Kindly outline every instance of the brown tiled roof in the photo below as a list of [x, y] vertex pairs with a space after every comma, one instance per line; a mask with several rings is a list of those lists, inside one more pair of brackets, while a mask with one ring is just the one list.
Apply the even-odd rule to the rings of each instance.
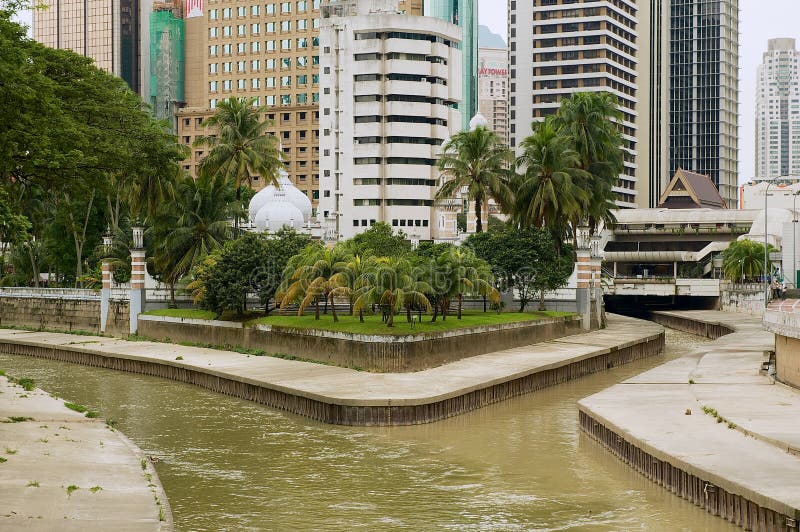
[[[709, 176], [690, 171], [684, 170], [679, 168], [661, 198], [660, 197], [659, 207], [676, 208], [690, 208], [693, 206], [697, 208], [727, 208], [726, 204]], [[681, 197], [671, 197], [671, 193], [679, 182], [685, 183], [685, 189], [689, 194], [691, 198], [691, 204], [685, 196]], [[678, 187], [678, 191], [682, 188]]]

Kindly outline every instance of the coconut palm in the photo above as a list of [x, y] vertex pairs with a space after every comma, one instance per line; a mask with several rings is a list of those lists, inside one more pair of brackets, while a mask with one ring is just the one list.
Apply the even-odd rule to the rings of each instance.
[[206, 256], [234, 236], [234, 230], [228, 222], [234, 202], [234, 191], [224, 179], [208, 175], [201, 175], [197, 180], [185, 175], [177, 185], [173, 202], [164, 204], [153, 220], [153, 224], [146, 233], [154, 244], [152, 264], [165, 282], [170, 285], [173, 301], [175, 284]]
[[487, 263], [477, 258], [472, 250], [468, 248], [455, 248], [437, 257], [437, 266], [439, 271], [444, 273], [444, 277], [447, 281], [447, 296], [455, 297], [458, 303], [457, 318], [462, 319], [462, 303], [465, 295], [473, 295], [486, 296], [493, 303], [499, 303], [500, 294], [491, 284], [492, 277], [490, 269]]
[[[723, 269], [725, 276], [735, 282], [741, 282], [743, 278], [754, 278], [763, 274], [765, 261], [764, 244], [747, 239], [738, 241], [732, 242], [729, 246], [723, 253]], [[768, 252], [776, 251], [773, 246], [768, 245]]]
[[291, 259], [287, 268], [284, 281], [276, 294], [276, 300], [280, 298], [282, 310], [288, 305], [299, 301], [298, 315], [302, 315], [311, 304], [315, 304], [315, 319], [320, 319], [320, 301], [324, 301], [326, 306], [325, 310], [327, 314], [327, 306], [330, 301], [334, 322], [339, 321], [334, 302], [335, 289], [347, 286], [348, 280], [347, 274], [344, 270], [349, 258], [341, 247], [327, 248], [319, 246], [308, 246], [302, 252]]
[[569, 138], [579, 158], [578, 167], [588, 173], [582, 185], [589, 192], [583, 205], [583, 209], [588, 219], [590, 228], [594, 231], [601, 222], [609, 226], [616, 221], [613, 215], [615, 195], [612, 188], [617, 182], [624, 168], [622, 147], [624, 143], [618, 125], [625, 118], [618, 107], [618, 98], [607, 92], [579, 92], [563, 100], [554, 120], [554, 125], [561, 134]]
[[266, 110], [255, 106], [255, 98], [230, 98], [218, 103], [215, 114], [205, 121], [206, 127], [215, 128], [215, 134], [201, 136], [196, 139], [194, 146], [208, 146], [209, 152], [201, 161], [198, 169], [200, 174], [222, 175], [236, 190], [238, 199], [241, 184], [252, 185], [252, 177], [257, 175], [262, 177], [266, 184], [278, 185], [277, 180], [278, 171], [282, 164], [277, 139], [272, 135], [267, 134], [268, 121], [259, 120], [259, 115]]
[[412, 307], [430, 309], [431, 305], [425, 294], [430, 293], [431, 288], [427, 283], [414, 278], [409, 261], [405, 258], [391, 257], [382, 257], [375, 260], [375, 268], [364, 280], [354, 304], [354, 310], [360, 311], [375, 304], [380, 305], [386, 313], [386, 323], [388, 327], [394, 327], [394, 314], [405, 307], [409, 312]]
[[588, 192], [580, 185], [588, 179], [588, 173], [579, 168], [580, 160], [576, 151], [571, 147], [568, 139], [559, 134], [549, 116], [544, 122], [534, 122], [532, 135], [525, 138], [521, 144], [522, 153], [516, 161], [516, 166], [523, 172], [515, 177], [513, 183], [515, 202], [512, 218], [519, 226], [548, 227], [561, 237], [566, 231], [567, 223], [581, 216], [583, 207], [587, 202]]
[[[372, 273], [375, 269], [375, 257], [369, 257], [363, 258], [359, 255], [353, 255], [350, 260], [343, 264], [343, 270], [337, 275], [341, 275], [337, 281], [345, 280], [343, 284], [333, 289], [330, 298], [347, 298], [350, 306], [350, 315], [354, 315], [354, 304], [359, 294], [372, 284]], [[359, 310], [359, 321], [364, 323], [363, 308]]]
[[473, 130], [461, 132], [455, 135], [446, 143], [438, 164], [443, 182], [436, 196], [437, 200], [452, 198], [466, 186], [468, 200], [474, 202], [476, 221], [476, 233], [483, 232], [482, 220], [483, 206], [487, 206], [486, 210], [488, 216], [488, 199], [493, 199], [504, 208], [509, 202], [509, 195], [507, 187], [507, 169], [513, 161], [513, 155], [497, 134], [485, 127], [478, 127]]

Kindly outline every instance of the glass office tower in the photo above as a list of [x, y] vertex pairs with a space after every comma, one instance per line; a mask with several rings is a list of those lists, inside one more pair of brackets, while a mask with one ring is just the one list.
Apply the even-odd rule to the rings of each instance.
[[445, 20], [461, 27], [463, 31], [462, 42], [462, 59], [463, 63], [462, 82], [462, 100], [460, 107], [462, 118], [462, 129], [467, 130], [469, 126], [469, 121], [477, 112], [478, 29], [478, 11], [477, 0], [425, 0], [424, 9], [424, 15]]

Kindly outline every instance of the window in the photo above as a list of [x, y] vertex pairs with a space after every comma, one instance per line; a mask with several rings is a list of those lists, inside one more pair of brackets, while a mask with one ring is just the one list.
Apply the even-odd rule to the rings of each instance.
[[265, 79], [265, 84], [267, 88], [274, 88], [275, 86], [275, 77], [268, 77], [266, 78]]
[[214, 38], [218, 37], [218, 27], [210, 27], [209, 30], [209, 36], [210, 38]]
[[305, 56], [299, 56], [296, 58], [296, 62], [297, 66], [304, 67], [307, 65], [307, 57]]
[[283, 57], [285, 58], [281, 58], [281, 68], [284, 69], [290, 69], [292, 65], [292, 61], [291, 57]]
[[228, 44], [223, 44], [222, 49], [223, 56], [224, 55], [229, 55], [231, 54], [232, 46], [230, 43], [226, 43]]
[[291, 87], [291, 76], [282, 76], [281, 79], [281, 87]]
[[223, 64], [223, 72], [228, 73], [230, 73], [232, 70], [232, 62], [226, 62], [224, 63]]
[[238, 61], [237, 64], [237, 72], [245, 72], [246, 70], [246, 61]]
[[216, 81], [213, 81], [209, 82], [209, 90], [212, 92], [216, 92], [218, 89], [218, 82]]
[[281, 97], [281, 105], [291, 105], [292, 101], [292, 99], [290, 94], [282, 94]]
[[307, 28], [307, 21], [306, 19], [302, 19], [297, 21], [297, 29], [300, 30], [306, 30]]
[[255, 5], [251, 6], [251, 16], [256, 16], [260, 15], [260, 5]]
[[275, 59], [270, 58], [265, 60], [265, 68], [268, 70], [274, 70], [275, 68]]
[[281, 50], [290, 50], [291, 48], [291, 39], [282, 39], [281, 42]]
[[280, 7], [281, 9], [281, 13], [291, 13], [291, 2], [281, 2]]
[[251, 63], [251, 71], [256, 72], [260, 70], [260, 60], [252, 60]]
[[274, 33], [275, 31], [276, 23], [274, 22], [269, 22], [265, 23], [265, 32], [268, 33]]
[[216, 74], [218, 71], [218, 63], [212, 63], [210, 64], [209, 65], [209, 73], [214, 74]]
[[242, 24], [238, 25], [237, 26], [237, 34], [238, 36], [242, 36], [246, 35], [246, 25]]
[[267, 40], [265, 44], [267, 52], [268, 51], [275, 51], [276, 47], [276, 41], [272, 40], [268, 41]]
[[270, 106], [274, 106], [276, 102], [276, 98], [275, 95], [267, 95], [265, 99], [265, 105]]
[[246, 15], [246, 6], [240, 6], [238, 7], [237, 8], [237, 16], [240, 17], [245, 17]]
[[232, 87], [232, 81], [230, 80], [224, 80], [223, 83], [223, 90], [230, 91]]
[[242, 42], [238, 42], [240, 43], [237, 43], [237, 53], [240, 54], [245, 53], [246, 51], [246, 43]]
[[298, 75], [297, 78], [297, 85], [301, 86], [307, 84], [307, 75]]
[[251, 34], [256, 35], [258, 35], [260, 32], [260, 26], [258, 23], [255, 23], [251, 24]]
[[307, 94], [303, 93], [299, 94], [297, 94], [297, 103], [299, 104], [303, 104], [307, 103]]
[[251, 88], [254, 89], [259, 89], [260, 87], [260, 78], [252, 78], [251, 81]]
[[273, 3], [269, 4], [266, 4], [265, 6], [265, 10], [266, 14], [275, 14], [275, 4]]
[[308, 44], [308, 39], [303, 37], [304, 38], [298, 38], [297, 41], [297, 49], [306, 48]]
[[246, 87], [246, 79], [238, 79], [237, 82], [237, 89], [240, 90], [244, 90]]
[[297, 3], [297, 12], [303, 12], [307, 10], [307, 2], [304, 0], [299, 0]]
[[231, 18], [232, 11], [233, 10], [229, 7], [223, 9], [223, 17], [224, 19], [228, 19]]
[[218, 45], [212, 45], [210, 46], [209, 47], [209, 55], [212, 56], [217, 56], [218, 54]]
[[213, 9], [209, 10], [209, 20], [217, 20], [218, 18], [218, 9]]
[[259, 52], [260, 50], [260, 41], [252, 41], [251, 44], [251, 52]]
[[281, 21], [281, 31], [283, 32], [287, 32], [291, 31], [291, 21], [289, 20], [283, 20], [285, 21]]

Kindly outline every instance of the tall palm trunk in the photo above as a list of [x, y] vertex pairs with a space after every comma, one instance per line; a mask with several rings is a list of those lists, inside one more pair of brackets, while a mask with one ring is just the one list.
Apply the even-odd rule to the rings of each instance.
[[482, 222], [482, 201], [478, 196], [475, 200], [476, 225], [476, 233], [483, 233]]
[[364, 309], [359, 309], [359, 319], [360, 323], [364, 323], [363, 310]]
[[388, 308], [387, 325], [389, 327], [393, 327], [394, 305], [394, 298], [391, 298], [389, 302]]
[[431, 321], [431, 322], [435, 322], [438, 316], [439, 310], [439, 305], [435, 302], [434, 301], [433, 308], [433, 315]]
[[459, 293], [457, 297], [458, 297], [458, 308], [457, 319], [462, 319], [462, 308], [463, 294]]
[[334, 322], [338, 322], [338, 316], [336, 310], [334, 298], [333, 294], [331, 293], [329, 297], [332, 311], [333, 320]]
[[319, 320], [320, 318], [320, 309], [319, 300], [320, 299], [316, 298], [315, 303], [315, 320]]
[[412, 319], [411, 318], [411, 310], [410, 306], [407, 306], [406, 308], [407, 320], [408, 323], [411, 323]]

